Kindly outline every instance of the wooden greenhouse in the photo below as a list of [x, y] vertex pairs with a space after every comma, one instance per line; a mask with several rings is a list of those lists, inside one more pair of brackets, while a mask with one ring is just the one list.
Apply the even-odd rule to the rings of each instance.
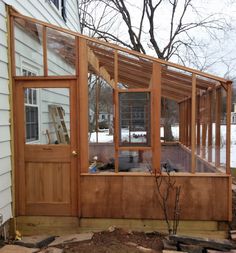
[[[135, 219], [145, 221], [163, 220], [163, 213], [157, 198], [155, 176], [168, 177], [168, 172], [177, 185], [181, 185], [180, 203], [181, 207], [180, 221], [203, 221], [221, 224], [231, 220], [230, 132], [231, 88], [231, 81], [206, 73], [152, 57], [92, 38], [24, 16], [10, 9], [12, 89], [13, 98], [14, 146], [15, 215], [19, 224], [24, 217], [58, 216], [79, 218], [81, 224], [104, 219], [118, 220], [123, 219], [127, 221]], [[172, 130], [175, 139], [166, 142], [165, 135], [166, 123]], [[167, 101], [172, 104], [172, 115], [163, 113]], [[27, 60], [29, 68], [19, 69], [19, 62]], [[171, 195], [170, 209], [175, 207]]]

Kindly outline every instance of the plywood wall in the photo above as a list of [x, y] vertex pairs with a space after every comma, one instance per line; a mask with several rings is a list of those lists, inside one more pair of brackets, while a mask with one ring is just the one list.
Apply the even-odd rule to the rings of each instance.
[[[135, 176], [83, 175], [81, 178], [81, 215], [84, 219], [85, 217], [104, 218], [131, 218], [154, 219], [164, 219], [163, 214], [158, 199], [154, 176]], [[210, 220], [221, 221], [228, 220], [229, 216], [230, 202], [228, 191], [229, 187], [229, 177], [224, 177], [192, 176], [177, 176], [172, 179], [176, 181], [176, 185], [181, 185], [180, 208], [181, 206], [180, 220]], [[169, 203], [169, 212], [173, 212], [174, 204], [174, 196], [172, 193]], [[165, 186], [161, 189], [165, 192]]]

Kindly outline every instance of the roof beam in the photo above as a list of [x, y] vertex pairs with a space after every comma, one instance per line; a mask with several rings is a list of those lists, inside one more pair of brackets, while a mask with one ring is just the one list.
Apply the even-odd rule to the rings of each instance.
[[92, 67], [96, 74], [100, 76], [114, 89], [115, 89], [115, 83], [113, 79], [111, 79], [111, 77], [108, 71], [103, 67], [99, 67], [99, 61], [98, 59], [89, 47], [87, 47], [88, 53], [88, 62]]

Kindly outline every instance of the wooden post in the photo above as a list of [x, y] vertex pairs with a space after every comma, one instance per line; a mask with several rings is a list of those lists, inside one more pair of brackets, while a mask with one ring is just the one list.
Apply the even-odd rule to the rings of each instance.
[[216, 107], [215, 114], [216, 112], [215, 119], [216, 117], [215, 128], [215, 165], [216, 167], [220, 166], [220, 145], [221, 131], [220, 127], [221, 129], [221, 88], [218, 88], [216, 91]]
[[187, 101], [188, 100], [184, 101], [184, 109], [183, 107], [184, 113], [183, 127], [184, 129], [184, 141], [183, 143], [186, 147], [187, 145], [187, 137], [188, 129], [187, 114], [188, 116], [187, 109]]
[[227, 83], [227, 105], [226, 122], [226, 172], [227, 174], [231, 174], [230, 161], [230, 155], [231, 137], [231, 109], [232, 103], [231, 105], [232, 89], [232, 83], [233, 82], [229, 81]]
[[119, 171], [119, 101], [118, 86], [117, 88], [118, 82], [118, 53], [116, 49], [114, 52], [114, 83], [115, 81], [114, 97], [113, 101], [114, 105], [114, 137], [115, 155], [115, 172], [118, 173]]
[[182, 130], [183, 132], [182, 125], [182, 103], [178, 103], [179, 109], [179, 141], [182, 142]]
[[47, 54], [47, 30], [46, 26], [43, 26], [43, 37], [42, 35], [43, 43], [43, 63], [44, 75], [45, 77], [48, 76], [48, 69]]
[[192, 98], [188, 99], [188, 146], [190, 149], [191, 145], [191, 139], [192, 135], [191, 137], [192, 130], [191, 125], [192, 127], [191, 121], [192, 123], [191, 112], [191, 106], [192, 104], [191, 99]]
[[208, 121], [208, 161], [211, 162], [212, 162], [212, 105], [213, 99], [212, 101], [213, 96], [212, 91], [208, 91], [207, 97], [208, 97], [207, 105]]
[[161, 64], [157, 63], [158, 62], [153, 62], [152, 75], [152, 105], [151, 109], [152, 123], [152, 136], [152, 168], [158, 173], [162, 172], [161, 171], [160, 160], [161, 162], [160, 156], [161, 158], [161, 148], [160, 131], [160, 127], [161, 107]]
[[200, 129], [200, 95], [198, 95], [197, 98], [197, 153], [199, 156], [200, 152], [200, 134], [201, 136]]
[[80, 39], [79, 42], [79, 71], [78, 84], [79, 90], [78, 94], [79, 104], [79, 120], [80, 118], [79, 124], [79, 130], [80, 134], [79, 137], [80, 149], [79, 151], [81, 172], [83, 173], [87, 173], [88, 171], [88, 162], [89, 158], [88, 149], [88, 83], [87, 85], [88, 79], [88, 71], [87, 50], [87, 41], [84, 39]]
[[206, 116], [207, 112], [206, 107], [206, 95], [203, 95], [202, 98], [203, 103], [202, 104], [202, 108], [203, 106], [202, 111], [202, 137], [201, 135], [202, 139], [202, 154], [201, 152], [202, 158], [204, 158], [205, 160], [206, 156], [206, 137], [207, 131]]
[[191, 107], [191, 172], [194, 173], [195, 173], [196, 167], [195, 148], [196, 150], [196, 75], [194, 74], [192, 74], [192, 90]]
[[[13, 78], [12, 78], [15, 72], [15, 65], [13, 64], [15, 57], [15, 53], [13, 56], [14, 50], [13, 52], [12, 46], [14, 38], [13, 24], [13, 19], [14, 18], [10, 17], [10, 13], [9, 6], [6, 7], [7, 13], [7, 30], [9, 35], [7, 39], [8, 51], [8, 58], [9, 64], [8, 62], [9, 83], [9, 91], [10, 97], [9, 102], [11, 110], [10, 113], [10, 123], [11, 145], [11, 151], [12, 177], [12, 190], [11, 190], [13, 202], [12, 200], [13, 227], [13, 231], [17, 230], [16, 229], [16, 218], [15, 220], [16, 212], [16, 192], [17, 190], [15, 181], [16, 175], [15, 164], [16, 166], [16, 157], [15, 152], [17, 143], [15, 134], [14, 130], [15, 122], [14, 117], [15, 113], [14, 102], [14, 89], [13, 87], [14, 83]], [[13, 70], [14, 67], [14, 72]]]

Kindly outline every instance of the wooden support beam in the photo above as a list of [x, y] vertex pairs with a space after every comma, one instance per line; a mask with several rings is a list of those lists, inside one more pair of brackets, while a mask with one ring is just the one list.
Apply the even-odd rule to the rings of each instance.
[[215, 111], [216, 115], [215, 116], [216, 120], [215, 133], [215, 166], [218, 167], [220, 166], [220, 155], [221, 131], [221, 103], [222, 105], [221, 96], [221, 89], [217, 89], [216, 92], [216, 107]]
[[197, 105], [197, 113], [196, 111], [197, 115], [196, 113], [197, 117], [197, 153], [199, 156], [200, 152], [200, 144], [201, 144], [200, 140], [201, 136], [200, 123], [200, 95], [198, 95], [197, 98], [196, 107]]
[[114, 88], [113, 92], [114, 114], [114, 121], [113, 119], [114, 125], [114, 135], [115, 153], [115, 172], [118, 173], [119, 171], [119, 140], [120, 142], [119, 137], [119, 96], [117, 87], [118, 85], [118, 54], [117, 50], [115, 50], [114, 55], [114, 80], [115, 90]]
[[226, 121], [226, 172], [227, 174], [231, 174], [230, 161], [230, 155], [231, 137], [231, 109], [232, 103], [231, 105], [232, 93], [232, 82], [230, 81], [228, 82], [227, 83], [227, 104]]
[[194, 73], [192, 76], [192, 90], [191, 107], [191, 172], [194, 173], [195, 173], [196, 167], [196, 158], [195, 154], [196, 144], [196, 76]]
[[188, 123], [188, 128], [187, 141], [187, 145], [190, 149], [191, 145], [191, 131], [192, 133], [191, 128], [191, 99], [190, 97], [187, 101], [187, 106], [188, 114], [187, 119], [188, 117], [188, 121], [187, 125]]
[[179, 109], [178, 107], [179, 111], [179, 141], [182, 142], [182, 103], [179, 103], [178, 105]]
[[160, 128], [161, 108], [161, 64], [155, 62], [153, 63], [152, 80], [152, 96], [151, 117], [152, 117], [151, 124], [152, 148], [152, 169], [156, 171], [157, 173], [161, 173], [160, 159], [161, 153], [161, 149]]
[[[79, 69], [80, 73], [78, 79], [78, 85], [79, 89], [78, 93], [79, 109], [79, 120], [80, 118], [79, 125], [79, 147], [83, 147], [79, 150], [80, 162], [80, 170], [83, 174], [84, 173], [88, 172], [88, 163], [89, 159], [88, 148], [88, 84], [87, 86], [88, 78], [88, 64], [87, 57], [88, 59], [87, 50], [87, 41], [83, 39], [79, 39]], [[83, 124], [80, 123], [83, 122]]]
[[206, 157], [206, 143], [207, 129], [207, 125], [206, 118], [207, 114], [206, 105], [206, 95], [203, 95], [202, 98], [202, 104], [201, 108], [202, 112], [202, 141], [201, 152], [201, 156], [204, 160]]
[[87, 47], [88, 55], [88, 62], [92, 67], [96, 74], [102, 77], [113, 89], [115, 88], [115, 84], [114, 80], [113, 80], [108, 72], [105, 67], [100, 67], [99, 65], [99, 61], [95, 54], [93, 52], [89, 47]]
[[207, 94], [207, 110], [208, 118], [207, 116], [208, 120], [208, 146], [207, 144], [208, 148], [208, 161], [211, 162], [212, 162], [212, 136], [213, 138], [212, 131], [212, 108], [213, 98], [212, 100], [213, 96], [212, 91], [208, 91]]
[[47, 53], [47, 29], [44, 25], [43, 28], [43, 33], [42, 37], [43, 41], [43, 62], [44, 76], [48, 76], [48, 68]]

